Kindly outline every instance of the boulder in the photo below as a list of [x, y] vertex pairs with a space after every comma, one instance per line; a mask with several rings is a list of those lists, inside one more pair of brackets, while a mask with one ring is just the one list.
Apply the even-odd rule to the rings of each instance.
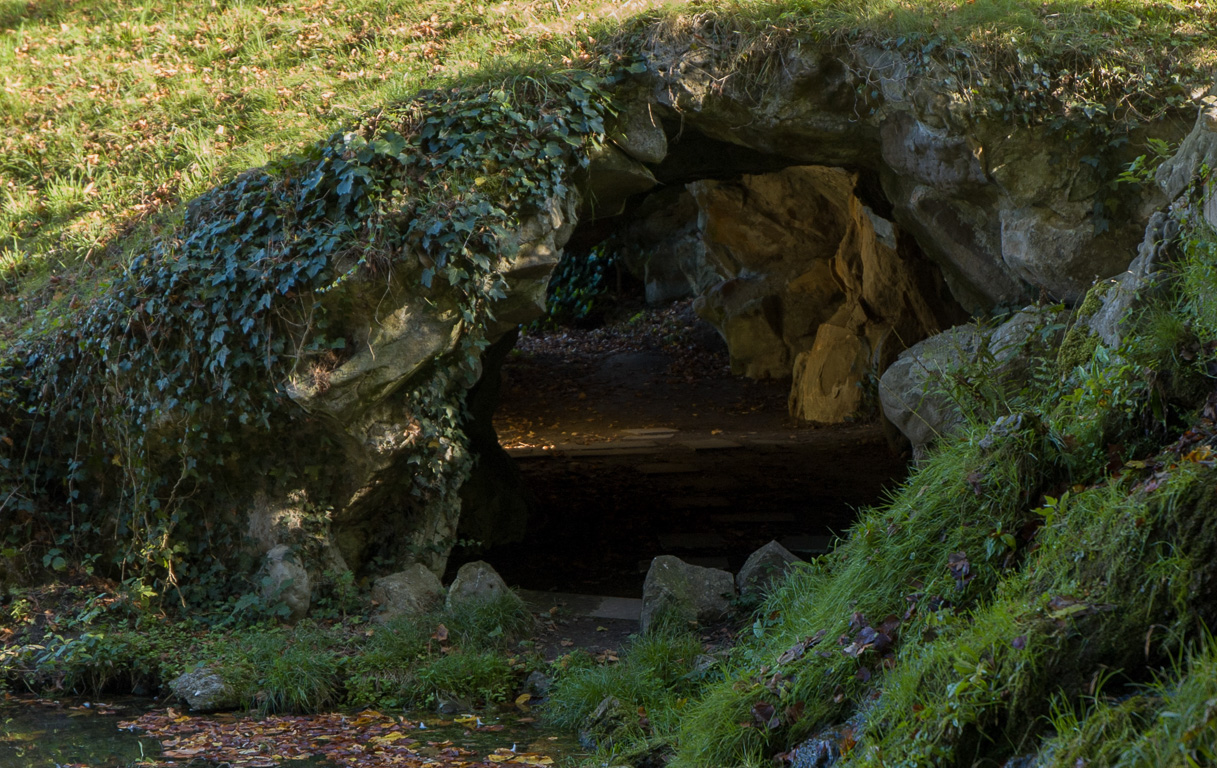
[[584, 194], [580, 215], [581, 219], [596, 219], [616, 216], [623, 212], [627, 200], [634, 195], [646, 192], [659, 184], [651, 171], [642, 163], [634, 159], [612, 144], [605, 144], [591, 152], [589, 165], [582, 177], [580, 186]]
[[748, 556], [736, 577], [736, 586], [741, 596], [745, 598], [757, 599], [763, 596], [775, 582], [780, 581], [789, 568], [802, 560], [776, 541], [771, 541]]
[[659, 117], [660, 111], [651, 104], [636, 100], [628, 102], [618, 115], [614, 125], [608, 131], [609, 140], [629, 156], [643, 163], [656, 164], [663, 161], [668, 152], [668, 141]]
[[974, 325], [956, 327], [927, 339], [904, 351], [882, 375], [879, 388], [880, 403], [885, 417], [909, 440], [915, 450], [952, 431], [962, 422], [962, 415], [949, 395], [949, 376], [968, 362], [976, 359], [985, 342], [984, 334]]
[[454, 610], [471, 603], [484, 602], [506, 598], [516, 601], [522, 606], [524, 602], [506, 584], [492, 566], [483, 561], [474, 561], [461, 566], [448, 589], [446, 603], [447, 609]]
[[1030, 362], [1059, 347], [1064, 328], [1064, 312], [1050, 307], [1028, 307], [995, 328], [983, 328], [973, 324], [959, 326], [931, 337], [902, 352], [880, 379], [879, 394], [883, 414], [910, 441], [916, 454], [936, 438], [950, 434], [965, 421], [964, 409], [974, 406], [959, 377], [983, 377], [983, 384], [998, 391], [1019, 389], [1030, 373]]
[[607, 696], [597, 705], [596, 709], [584, 719], [579, 728], [579, 742], [586, 749], [605, 749], [612, 745], [614, 735], [629, 721], [629, 710], [616, 697]]
[[375, 580], [371, 593], [372, 599], [381, 605], [380, 620], [387, 620], [402, 616], [416, 616], [426, 613], [444, 602], [445, 592], [440, 580], [431, 571], [421, 564], [416, 563], [404, 570]]
[[218, 672], [208, 667], [204, 667], [180, 675], [169, 683], [172, 693], [184, 702], [192, 711], [205, 713], [237, 709], [243, 702], [234, 687]]
[[730, 612], [732, 599], [736, 594], [733, 576], [727, 571], [688, 564], [674, 556], [664, 555], [653, 559], [644, 583], [641, 617], [641, 631], [646, 632], [662, 617], [668, 616], [684, 622], [713, 622], [725, 618]]
[[267, 552], [264, 561], [264, 576], [262, 584], [262, 596], [270, 605], [280, 601], [289, 609], [287, 619], [291, 622], [295, 622], [307, 615], [311, 600], [311, 587], [309, 574], [289, 547], [285, 545], [279, 545]]

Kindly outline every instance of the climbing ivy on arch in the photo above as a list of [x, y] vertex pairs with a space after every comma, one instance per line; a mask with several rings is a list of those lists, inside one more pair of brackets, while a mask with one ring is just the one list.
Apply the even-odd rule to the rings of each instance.
[[47, 317], [0, 359], [0, 390], [12, 392], [0, 441], [0, 484], [9, 489], [2, 502], [40, 525], [25, 527], [20, 547], [92, 552], [109, 540], [116, 567], [141, 569], [162, 588], [178, 583], [184, 567], [196, 574], [216, 559], [199, 537], [215, 537], [207, 507], [215, 479], [235, 470], [236, 445], [265, 433], [273, 422], [308, 419], [287, 398], [283, 383], [305, 362], [320, 355], [342, 358], [346, 339], [329, 334], [325, 295], [351, 280], [408, 279], [455, 297], [462, 326], [458, 350], [427, 368], [410, 393], [421, 431], [413, 485], [423, 501], [456, 493], [470, 465], [453, 393], [476, 378], [494, 301], [505, 295], [500, 269], [517, 245], [510, 235], [525, 218], [567, 195], [570, 174], [587, 163], [587, 147], [602, 141], [614, 75], [606, 71], [532, 72], [474, 86], [422, 92], [406, 102], [380, 109], [296, 154], [242, 175], [190, 203], [180, 224], [137, 256], [71, 327]]

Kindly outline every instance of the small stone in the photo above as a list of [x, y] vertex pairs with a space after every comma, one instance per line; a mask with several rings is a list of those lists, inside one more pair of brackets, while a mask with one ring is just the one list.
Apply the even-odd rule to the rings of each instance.
[[552, 678], [539, 671], [532, 671], [524, 681], [523, 691], [529, 694], [535, 698], [543, 698], [547, 697], [552, 686]]
[[269, 603], [282, 602], [289, 610], [288, 620], [293, 623], [303, 618], [308, 612], [311, 600], [311, 588], [309, 575], [288, 546], [280, 545], [271, 549], [265, 556], [264, 569], [267, 579], [262, 588], [262, 596]]
[[684, 621], [713, 622], [725, 618], [731, 610], [730, 600], [735, 596], [734, 578], [728, 571], [691, 565], [674, 556], [665, 555], [654, 558], [645, 578], [640, 628], [645, 633], [661, 615], [669, 615]]
[[609, 139], [631, 157], [641, 162], [655, 164], [662, 162], [669, 150], [665, 132], [651, 105], [634, 103], [624, 108], [618, 122], [616, 129], [610, 132]]
[[372, 586], [371, 597], [383, 608], [379, 619], [383, 621], [402, 616], [416, 616], [426, 613], [444, 601], [445, 591], [440, 581], [431, 571], [421, 564], [416, 563], [402, 571], [377, 579]]
[[795, 563], [803, 561], [775, 540], [770, 542], [754, 552], [747, 559], [736, 578], [736, 584], [741, 596], [748, 598], [758, 598], [768, 591], [774, 583], [780, 581], [786, 572]]
[[579, 730], [579, 739], [582, 746], [587, 749], [606, 748], [612, 744], [613, 735], [623, 724], [627, 718], [625, 708], [617, 697], [608, 696], [603, 699], [592, 713], [583, 722]]
[[192, 711], [204, 713], [236, 709], [242, 702], [233, 687], [216, 671], [210, 668], [205, 667], [182, 674], [168, 684], [174, 695], [183, 700]]
[[442, 695], [438, 697], [436, 708], [437, 714], [448, 716], [459, 714], [463, 712], [468, 712], [472, 710], [471, 704], [462, 699], [452, 696]]

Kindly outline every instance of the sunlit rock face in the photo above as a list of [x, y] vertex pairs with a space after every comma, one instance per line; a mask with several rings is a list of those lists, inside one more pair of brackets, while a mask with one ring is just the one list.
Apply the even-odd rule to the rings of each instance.
[[[710, 47], [698, 44], [696, 24], [668, 37], [649, 51], [652, 90], [646, 95], [679, 122], [679, 129], [797, 164], [862, 169], [878, 173], [883, 196], [892, 208], [888, 217], [914, 236], [923, 251], [939, 266], [956, 300], [971, 311], [1021, 303], [1043, 291], [1058, 300], [1077, 301], [1095, 279], [1116, 275], [1128, 265], [1149, 213], [1164, 200], [1153, 191], [1113, 190], [1093, 162], [1101, 154], [1112, 168], [1138, 154], [1133, 147], [1117, 158], [1103, 139], [1065, 141], [1048, 127], [1018, 127], [998, 121], [977, 121], [950, 73], [931, 69], [917, 73], [893, 53], [861, 46], [850, 49], [805, 49], [787, 54], [762, 82], [736, 88], [730, 83], [748, 78], [725, 70]], [[1174, 139], [1182, 136], [1187, 126], [1162, 124], [1153, 130]], [[1117, 206], [1118, 216], [1094, 204], [1098, 194]]]
[[[898, 55], [866, 47], [792, 51], [758, 83], [729, 70], [711, 47], [699, 44], [696, 21], [660, 36], [645, 53], [649, 71], [622, 93], [623, 115], [609, 137], [618, 154], [602, 153], [602, 180], [617, 178], [625, 156], [650, 172], [655, 184], [625, 203], [606, 193], [605, 216], [615, 216], [632, 271], [644, 280], [650, 301], [695, 295], [700, 313], [717, 327], [729, 346], [734, 371], [755, 378], [791, 378], [790, 413], [801, 420], [838, 422], [873, 404], [879, 375], [910, 345], [997, 306], [1022, 306], [1038, 297], [1076, 303], [1095, 280], [1125, 271], [1150, 213], [1165, 200], [1157, 189], [1114, 188], [1096, 167], [1096, 156], [1111, 168], [1135, 156], [1077, 138], [1066, 143], [1050, 129], [976, 120], [948, 72], [932, 69], [914, 72]], [[1186, 126], [1162, 123], [1146, 132], [1178, 139]]]
[[[835, 168], [796, 166], [774, 173], [742, 177], [733, 182], [705, 181], [689, 185], [700, 207], [699, 220], [707, 257], [724, 279], [698, 299], [698, 311], [719, 328], [730, 349], [734, 371], [757, 378], [794, 378], [789, 407], [792, 415], [809, 421], [838, 422], [859, 411], [864, 395], [863, 381], [903, 347], [902, 339], [918, 340], [938, 330], [944, 319], [927, 300], [914, 272], [916, 262], [900, 257], [900, 228], [862, 203], [854, 193], [858, 175]], [[928, 270], [921, 282], [933, 282], [936, 273]]]

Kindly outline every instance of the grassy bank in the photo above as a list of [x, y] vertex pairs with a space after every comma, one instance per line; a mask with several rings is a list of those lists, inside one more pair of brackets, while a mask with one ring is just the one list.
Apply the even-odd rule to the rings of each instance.
[[0, 682], [8, 691], [94, 697], [135, 692], [150, 696], [169, 694], [169, 683], [182, 674], [205, 668], [217, 674], [231, 688], [230, 705], [265, 713], [313, 713], [342, 708], [434, 708], [441, 703], [464, 710], [511, 705], [528, 672], [548, 667], [532, 644], [534, 619], [514, 596], [385, 621], [373, 621], [365, 614], [343, 611], [338, 604], [324, 604], [314, 618], [290, 627], [250, 612], [170, 618], [139, 604], [130, 594], [95, 583], [86, 587], [16, 590], [7, 595], [3, 609]]
[[1028, 382], [1003, 388], [983, 358], [936, 382], [971, 418], [958, 435], [942, 440], [887, 504], [865, 512], [833, 553], [793, 571], [751, 618], [730, 654], [674, 678], [667, 698], [639, 683], [638, 669], [650, 668], [649, 650], [611, 670], [580, 672], [560, 678], [550, 716], [558, 723], [602, 724], [594, 715], [607, 696], [621, 712], [647, 711], [647, 728], [626, 720], [601, 733], [599, 761], [658, 759], [674, 766], [759, 766], [778, 761], [815, 765], [814, 754], [837, 754], [849, 766], [994, 765], [1076, 765], [1197, 765], [1213, 758], [1214, 733], [1207, 670], [1212, 663], [1213, 587], [1217, 578], [1217, 400], [1213, 372], [1217, 339], [1217, 238], [1206, 225], [1185, 222], [1153, 300], [1138, 312], [1119, 351], [1095, 344], [1080, 365], [1062, 367], [1056, 358], [1032, 360]]

